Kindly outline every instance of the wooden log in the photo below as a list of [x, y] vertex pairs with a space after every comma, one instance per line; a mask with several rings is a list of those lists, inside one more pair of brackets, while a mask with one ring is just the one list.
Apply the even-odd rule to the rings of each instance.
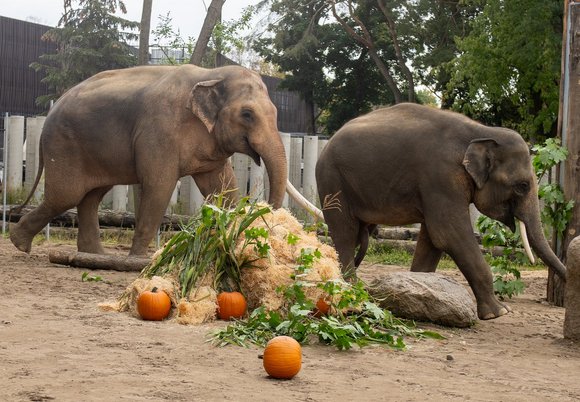
[[95, 254], [80, 252], [72, 252], [56, 250], [49, 252], [49, 261], [56, 264], [82, 268], [106, 270], [125, 271], [140, 271], [150, 263], [150, 259], [137, 257], [110, 255]]
[[[108, 226], [128, 228], [135, 228], [135, 214], [130, 212], [122, 212], [110, 210], [99, 210], [99, 224], [102, 226]], [[59, 226], [74, 227], [78, 226], [78, 218], [76, 209], [71, 209], [54, 218], [51, 222], [52, 225]], [[192, 216], [172, 214], [170, 215], [165, 215], [160, 226], [165, 230], [169, 229], [174, 230], [179, 230], [181, 224], [187, 223]], [[18, 222], [22, 216], [34, 209], [34, 206], [26, 206], [16, 213], [14, 209], [19, 206], [7, 206], [7, 211], [8, 221], [13, 222]]]

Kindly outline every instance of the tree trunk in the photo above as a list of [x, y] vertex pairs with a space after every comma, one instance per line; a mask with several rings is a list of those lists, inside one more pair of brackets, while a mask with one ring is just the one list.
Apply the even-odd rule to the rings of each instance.
[[127, 256], [110, 255], [106, 255], [77, 252], [70, 252], [55, 250], [49, 252], [49, 262], [56, 264], [82, 268], [106, 270], [125, 271], [140, 271], [152, 261], [150, 259]]
[[195, 45], [193, 53], [190, 59], [190, 64], [201, 66], [202, 61], [204, 56], [210, 39], [215, 26], [221, 18], [221, 10], [226, 0], [212, 0], [207, 12], [203, 25]]
[[[564, 262], [566, 262], [567, 248], [572, 239], [580, 234], [580, 183], [578, 179], [580, 175], [580, 4], [574, 3], [568, 5], [566, 0], [564, 18], [564, 30], [563, 47], [569, 45], [569, 52], [564, 51], [563, 64], [563, 74], [560, 86], [568, 89], [562, 93], [560, 119], [562, 144], [568, 149], [568, 157], [564, 164], [564, 169], [560, 180], [566, 199], [575, 201], [572, 217], [564, 233], [563, 243], [561, 247]], [[554, 275], [550, 274], [548, 281], [548, 301], [553, 302], [558, 305], [563, 305], [564, 293], [564, 284], [559, 281], [554, 281]]]
[[139, 52], [138, 65], [144, 65], [148, 64], [149, 60], [149, 44], [150, 28], [152, 8], [152, 0], [143, 0], [143, 5], [141, 21], [140, 25], [139, 48]]

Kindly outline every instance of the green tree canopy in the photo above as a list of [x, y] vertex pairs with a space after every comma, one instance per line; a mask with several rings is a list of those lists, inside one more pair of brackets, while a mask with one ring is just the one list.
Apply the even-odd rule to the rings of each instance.
[[513, 128], [534, 142], [555, 135], [559, 104], [559, 89], [563, 8], [562, 2], [558, 0], [470, 0], [466, 2], [473, 5], [483, 5], [481, 12], [473, 20], [471, 34], [457, 40], [459, 53], [450, 70], [452, 77], [449, 87], [453, 93], [452, 107], [486, 123]]
[[126, 8], [123, 0], [64, 0], [64, 12], [59, 22], [58, 27], [50, 30], [43, 36], [43, 40], [53, 41], [57, 46], [57, 53], [41, 55], [39, 62], [32, 63], [31, 67], [38, 71], [46, 71], [46, 76], [43, 80], [55, 93], [37, 98], [39, 104], [47, 105], [52, 100], [56, 100], [68, 89], [87, 78], [101, 71], [133, 66], [137, 64], [137, 54], [135, 49], [129, 46], [128, 42], [137, 39], [137, 34], [132, 31], [139, 28], [139, 24], [114, 15], [118, 11], [126, 14]]

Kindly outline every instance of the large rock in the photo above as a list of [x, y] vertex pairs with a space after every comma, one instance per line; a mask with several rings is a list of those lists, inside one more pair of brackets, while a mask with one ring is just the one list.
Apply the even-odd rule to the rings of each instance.
[[574, 238], [569, 244], [567, 252], [567, 278], [565, 292], [565, 304], [564, 337], [571, 340], [580, 341], [580, 236]]
[[453, 327], [467, 327], [472, 325], [477, 319], [476, 305], [470, 294], [465, 287], [452, 279], [443, 275], [435, 273], [405, 272], [393, 272], [385, 274], [381, 279], [376, 279], [369, 285], [368, 290], [371, 295], [380, 300], [381, 307], [390, 310], [395, 316], [420, 321], [426, 321]]

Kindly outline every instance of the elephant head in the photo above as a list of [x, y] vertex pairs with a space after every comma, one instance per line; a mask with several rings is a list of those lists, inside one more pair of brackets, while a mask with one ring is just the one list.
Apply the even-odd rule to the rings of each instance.
[[544, 235], [540, 215], [537, 184], [528, 147], [519, 134], [507, 129], [495, 129], [500, 131], [492, 138], [483, 138], [472, 140], [468, 146], [464, 156], [463, 165], [475, 183], [473, 201], [478, 210], [486, 215], [507, 225], [511, 230], [515, 232], [515, 219], [520, 220], [525, 226], [526, 230], [522, 231], [524, 237], [526, 232], [529, 238], [529, 243], [538, 256], [564, 280], [566, 276], [566, 269], [551, 249]]
[[287, 162], [283, 145], [277, 127], [277, 111], [270, 99], [265, 85], [258, 74], [247, 70], [242, 71], [238, 70], [218, 78], [197, 83], [190, 92], [188, 107], [198, 117], [215, 139], [220, 150], [230, 155], [235, 152], [247, 154], [259, 165], [260, 157], [264, 160], [269, 177], [270, 186], [269, 203], [276, 208], [280, 207], [284, 197], [287, 173]]

